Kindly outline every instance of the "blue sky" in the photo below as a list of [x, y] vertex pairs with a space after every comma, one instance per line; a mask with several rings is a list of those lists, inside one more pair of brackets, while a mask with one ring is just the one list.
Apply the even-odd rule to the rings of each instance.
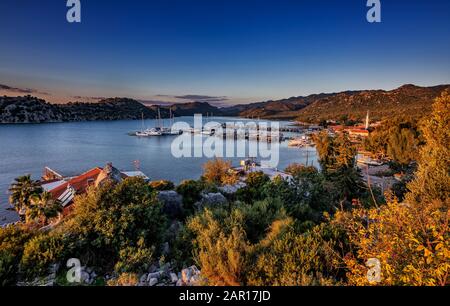
[[194, 95], [220, 103], [238, 103], [352, 89], [395, 88], [403, 84], [432, 85], [450, 83], [450, 1], [430, 1], [418, 0], [404, 1], [382, 0], [382, 23], [372, 25], [366, 21], [366, 0], [298, 0], [294, 1], [232, 0], [178, 0], [144, 1], [82, 0], [82, 21], [79, 25], [66, 23], [66, 0], [1, 0], [0, 5], [0, 85], [0, 93], [30, 92], [54, 102], [94, 97], [125, 96], [144, 100], [187, 101]]

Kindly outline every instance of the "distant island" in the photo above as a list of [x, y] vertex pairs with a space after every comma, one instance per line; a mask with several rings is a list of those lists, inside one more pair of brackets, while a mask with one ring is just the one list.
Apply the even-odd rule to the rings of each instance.
[[339, 120], [343, 118], [357, 120], [363, 119], [369, 110], [373, 119], [378, 120], [395, 115], [422, 116], [430, 113], [433, 100], [445, 90], [450, 89], [450, 85], [441, 85], [430, 87], [421, 87], [409, 84], [390, 91], [378, 90], [347, 91], [336, 93], [324, 93], [305, 96], [293, 97], [281, 100], [251, 103], [219, 108], [206, 102], [195, 102], [176, 104], [169, 106], [146, 105], [136, 100], [128, 98], [108, 98], [95, 103], [74, 102], [65, 104], [51, 104], [42, 99], [30, 96], [16, 97], [0, 96], [0, 123], [39, 123], [62, 122], [108, 120], [118, 120], [153, 119], [157, 117], [159, 112], [166, 119], [172, 112], [172, 116], [191, 116], [195, 114], [244, 117], [250, 118], [295, 120], [316, 123], [326, 120]]

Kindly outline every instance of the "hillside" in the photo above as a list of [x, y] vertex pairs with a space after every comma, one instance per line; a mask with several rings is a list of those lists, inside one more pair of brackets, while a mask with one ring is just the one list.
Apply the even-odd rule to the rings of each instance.
[[329, 119], [340, 119], [344, 117], [355, 120], [362, 120], [370, 110], [372, 120], [376, 120], [398, 115], [422, 116], [429, 113], [434, 99], [446, 89], [450, 89], [450, 85], [442, 85], [430, 87], [421, 87], [413, 85], [405, 85], [390, 91], [380, 90], [346, 91], [338, 93], [326, 93], [295, 97], [279, 100], [237, 105], [223, 108], [218, 108], [206, 102], [193, 102], [177, 104], [170, 106], [146, 106], [135, 100], [127, 98], [111, 98], [102, 100], [96, 103], [83, 103], [79, 102], [64, 104], [50, 104], [43, 100], [29, 96], [21, 97], [0, 97], [0, 123], [28, 123], [51, 122], [109, 120], [140, 119], [142, 115], [146, 118], [153, 119], [158, 116], [158, 108], [163, 118], [169, 118], [169, 107], [174, 116], [191, 116], [195, 114], [222, 116], [232, 116], [252, 118], [281, 119], [294, 119], [306, 122], [318, 122]]
[[[208, 115], [223, 115], [222, 110], [214, 106], [213, 106], [206, 102], [191, 102], [187, 103], [175, 104], [171, 106], [159, 106], [162, 117], [169, 117], [169, 108], [173, 109], [172, 110], [172, 114], [177, 117], [182, 116], [192, 116], [195, 114], [201, 114], [205, 116]], [[150, 106], [149, 108], [157, 112], [158, 106]]]
[[0, 123], [32, 123], [55, 122], [80, 121], [111, 120], [134, 119], [140, 119], [142, 115], [146, 118], [155, 118], [156, 113], [135, 100], [124, 98], [112, 98], [103, 100], [97, 103], [83, 103], [79, 102], [66, 104], [52, 104], [48, 103], [44, 100], [29, 96], [22, 97], [0, 97]]
[[439, 96], [442, 91], [446, 89], [450, 89], [450, 85], [442, 85], [431, 87], [421, 87], [413, 85], [405, 85], [391, 91], [379, 90], [347, 91], [336, 93], [326, 93], [295, 97], [280, 100], [238, 105], [222, 109], [223, 115], [255, 118], [278, 119], [296, 119], [300, 121], [311, 122], [317, 122], [328, 119], [339, 119], [344, 116], [352, 119], [359, 120], [365, 117], [367, 111], [370, 111], [372, 119], [380, 119], [394, 115], [402, 115], [421, 116], [430, 112], [432, 103], [435, 97]]
[[435, 98], [440, 95], [443, 90], [450, 89], [450, 85], [443, 85], [431, 87], [420, 87], [413, 85], [405, 85], [391, 91], [377, 90], [372, 90], [350, 93], [345, 92], [329, 96], [315, 101], [297, 112], [295, 118], [301, 121], [313, 122], [317, 122], [328, 119], [338, 119], [344, 116], [352, 119], [359, 120], [365, 117], [367, 111], [370, 111], [372, 119], [377, 120], [396, 115], [421, 116], [425, 115], [431, 112], [431, 106]]

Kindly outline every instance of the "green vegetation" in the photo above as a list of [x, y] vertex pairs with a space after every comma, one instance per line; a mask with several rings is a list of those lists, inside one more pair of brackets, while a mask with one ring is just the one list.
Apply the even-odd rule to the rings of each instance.
[[418, 149], [422, 142], [418, 121], [410, 117], [394, 117], [383, 122], [381, 126], [371, 133], [370, 137], [365, 140], [364, 145], [365, 149], [375, 154], [389, 157], [397, 168], [404, 169], [417, 159]]

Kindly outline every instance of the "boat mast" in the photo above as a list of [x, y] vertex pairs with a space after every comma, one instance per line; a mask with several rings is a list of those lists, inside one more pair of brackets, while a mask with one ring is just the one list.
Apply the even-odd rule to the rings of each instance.
[[160, 109], [158, 106], [158, 120], [159, 128], [162, 128], [161, 120], [161, 116]]
[[307, 146], [306, 148], [306, 165], [308, 168], [309, 160], [309, 151]]

